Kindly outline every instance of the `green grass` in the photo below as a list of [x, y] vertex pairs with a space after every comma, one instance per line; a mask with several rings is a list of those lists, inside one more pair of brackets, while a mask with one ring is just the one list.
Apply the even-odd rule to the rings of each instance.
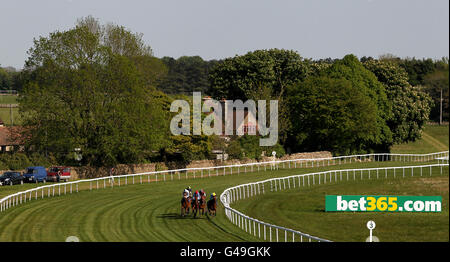
[[[233, 175], [208, 177], [208, 172], [203, 173], [204, 179], [198, 179], [201, 175], [198, 171], [194, 180], [192, 172], [186, 180], [183, 173], [178, 181], [178, 175], [173, 175], [174, 181], [168, 174], [164, 183], [159, 175], [159, 182], [150, 182], [144, 177], [143, 185], [130, 185], [133, 181], [128, 178], [128, 186], [117, 187], [117, 178], [115, 188], [95, 189], [89, 192], [89, 183], [81, 184], [79, 193], [34, 200], [0, 213], [0, 241], [64, 241], [69, 236], [77, 236], [83, 241], [260, 241], [229, 222], [225, 217], [223, 207], [219, 205], [218, 216], [213, 218], [203, 217], [196, 219], [190, 217], [180, 218], [179, 202], [183, 188], [190, 185], [195, 189], [204, 188], [207, 193], [215, 192], [219, 195], [226, 188], [240, 184], [278, 177], [335, 169], [393, 166], [401, 166], [409, 163], [382, 162], [372, 163], [361, 163], [327, 167], [295, 169], [281, 169], [277, 171], [252, 172], [237, 174], [237, 169], [233, 170]], [[236, 203], [233, 207], [260, 220], [303, 231], [309, 234], [337, 241], [365, 241], [368, 231], [365, 227], [366, 220], [373, 219], [378, 223], [374, 233], [382, 241], [449, 241], [448, 190], [448, 169], [443, 177], [417, 177], [402, 179], [393, 179], [391, 174], [389, 179], [368, 180], [317, 185], [313, 187], [268, 194]], [[442, 195], [444, 202], [442, 213], [324, 213], [324, 194]], [[392, 151], [398, 153], [427, 153], [448, 150], [448, 126], [436, 126], [426, 125], [424, 137], [416, 142], [395, 146]], [[38, 186], [43, 184], [25, 184], [21, 185], [0, 187], [0, 197]], [[126, 182], [122, 178], [121, 185]], [[137, 177], [135, 182], [140, 183]]]
[[391, 150], [392, 153], [416, 153], [420, 154], [437, 152], [449, 150], [449, 125], [445, 125], [441, 126], [437, 125], [426, 125], [423, 131], [422, 138], [416, 141], [398, 145], [393, 146]]
[[0, 104], [17, 104], [17, 100], [18, 96], [16, 95], [0, 95]]
[[[365, 241], [369, 234], [366, 224], [368, 220], [374, 220], [377, 226], [373, 233], [383, 242], [449, 242], [449, 222], [448, 193], [449, 181], [447, 168], [443, 176], [434, 176], [412, 177], [408, 176], [404, 178], [355, 181], [323, 184], [319, 186], [293, 189], [286, 191], [273, 192], [244, 201], [240, 201], [233, 207], [249, 216], [257, 218], [262, 221], [302, 231], [306, 233], [335, 241], [356, 242]], [[435, 196], [443, 196], [442, 213], [400, 213], [378, 212], [324, 212], [325, 195], [389, 195], [394, 196], [403, 195], [418, 196], [422, 195]]]
[[[4, 123], [6, 125], [11, 125], [11, 113], [10, 108], [0, 108], [0, 118]], [[18, 96], [16, 95], [0, 95], [0, 104], [17, 104], [17, 100]], [[20, 125], [21, 121], [18, 109], [17, 107], [13, 108], [12, 109], [12, 116], [14, 121], [14, 125]]]
[[[6, 125], [11, 125], [11, 113], [10, 108], [0, 108], [0, 118], [4, 123]], [[12, 108], [12, 114], [13, 120], [14, 125], [19, 125], [21, 124], [21, 120], [18, 108]]]
[[[144, 176], [144, 184], [139, 184], [140, 180], [136, 178], [135, 185], [130, 185], [133, 181], [128, 178], [128, 185], [119, 187], [117, 186], [98, 189], [89, 190], [89, 182], [84, 185], [79, 193], [34, 200], [0, 213], [0, 241], [64, 241], [69, 236], [77, 236], [82, 241], [214, 241], [260, 241], [229, 222], [224, 215], [223, 207], [219, 205], [218, 216], [213, 218], [203, 217], [196, 219], [189, 217], [183, 218], [179, 217], [181, 193], [186, 186], [190, 185], [195, 189], [204, 188], [207, 193], [215, 192], [219, 195], [224, 189], [239, 184], [271, 178], [338, 168], [346, 168], [382, 166], [397, 166], [401, 163], [384, 162], [380, 163], [371, 163], [349, 164], [338, 166], [301, 169], [281, 169], [277, 171], [266, 171], [236, 174], [234, 169], [233, 175], [208, 177], [206, 172], [203, 179], [199, 179], [200, 173], [195, 174], [197, 178], [193, 179], [191, 173], [189, 178], [178, 180], [178, 176], [174, 174], [174, 181], [168, 175], [164, 183], [159, 176], [159, 182], [152, 181], [149, 184]], [[26, 184], [21, 186], [5, 187], [0, 188], [0, 195], [4, 196], [10, 193], [11, 187], [18, 191], [35, 186], [35, 184]], [[285, 209], [276, 208], [270, 211], [278, 214], [282, 219]], [[448, 224], [439, 225], [443, 230], [448, 229]], [[126, 182], [122, 178], [121, 185]], [[247, 201], [253, 204], [253, 199]]]

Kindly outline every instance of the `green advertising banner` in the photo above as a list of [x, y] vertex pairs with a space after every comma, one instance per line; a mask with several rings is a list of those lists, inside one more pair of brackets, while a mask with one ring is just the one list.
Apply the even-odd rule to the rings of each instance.
[[441, 212], [442, 202], [442, 196], [372, 196], [350, 195], [326, 195], [325, 202], [325, 211], [328, 212]]

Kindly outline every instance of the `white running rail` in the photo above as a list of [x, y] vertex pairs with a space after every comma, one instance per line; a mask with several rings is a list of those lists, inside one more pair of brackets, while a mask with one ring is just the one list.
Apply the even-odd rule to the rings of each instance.
[[218, 166], [198, 168], [189, 168], [147, 172], [132, 174], [102, 177], [98, 178], [77, 180], [63, 183], [56, 183], [37, 187], [9, 195], [0, 199], [0, 212], [34, 199], [64, 195], [75, 192], [79, 192], [81, 185], [88, 186], [89, 190], [97, 189], [116, 186], [127, 185], [129, 178], [134, 185], [138, 178], [141, 184], [146, 177], [148, 183], [168, 180], [170, 175], [170, 181], [178, 176], [178, 179], [191, 177], [190, 178], [205, 177], [207, 172], [209, 178], [214, 172], [216, 176], [243, 172], [254, 171], [270, 170], [282, 168], [301, 168], [327, 166], [340, 164], [370, 161], [381, 161], [422, 162], [435, 160], [438, 158], [448, 157], [449, 151], [435, 153], [425, 154], [396, 154], [386, 153], [355, 155], [324, 158], [306, 159], [282, 160], [250, 163], [222, 166]]
[[[442, 167], [448, 167], [448, 156], [447, 163], [426, 165], [392, 167], [334, 170], [269, 179], [262, 181], [244, 184], [232, 187], [227, 189], [220, 195], [220, 199], [225, 208], [225, 213], [227, 217], [231, 222], [247, 232], [261, 239], [272, 242], [273, 241], [279, 242], [279, 231], [284, 232], [284, 242], [292, 241], [293, 242], [298, 241], [303, 242], [305, 238], [309, 241], [330, 242], [330, 240], [317, 237], [291, 229], [263, 222], [248, 216], [230, 207], [233, 202], [265, 193], [270, 187], [270, 191], [279, 191], [289, 189], [297, 187], [299, 188], [329, 183], [345, 180], [368, 179], [395, 177], [416, 176], [432, 175], [438, 167], [441, 176], [443, 172]], [[275, 237], [272, 236], [272, 230], [274, 231]]]

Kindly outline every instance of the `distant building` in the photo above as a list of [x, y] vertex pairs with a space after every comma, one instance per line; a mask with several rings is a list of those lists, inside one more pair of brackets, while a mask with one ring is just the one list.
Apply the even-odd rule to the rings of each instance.
[[4, 126], [4, 124], [0, 119], [0, 152], [4, 152], [13, 151], [21, 148], [21, 141], [20, 137], [21, 127], [17, 126], [14, 126], [10, 127]]
[[211, 153], [216, 156], [216, 159], [219, 160], [228, 160], [229, 155], [223, 151], [221, 150], [212, 150]]
[[[233, 122], [233, 135], [242, 134], [240, 135], [249, 134], [257, 134], [258, 130], [257, 121], [255, 114], [253, 112], [249, 111], [245, 107], [244, 111], [243, 120], [239, 122], [236, 118], [236, 108], [233, 108], [231, 112], [225, 105], [225, 99], [220, 100], [222, 115], [221, 117], [215, 116], [222, 121], [222, 135], [225, 136], [225, 130], [227, 122]], [[203, 98], [204, 102], [211, 99], [211, 97], [207, 96]]]

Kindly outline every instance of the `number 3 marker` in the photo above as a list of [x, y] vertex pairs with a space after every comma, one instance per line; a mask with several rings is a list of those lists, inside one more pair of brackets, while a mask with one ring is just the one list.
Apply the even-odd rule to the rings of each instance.
[[371, 220], [367, 222], [367, 227], [370, 231], [370, 233], [369, 242], [373, 242], [372, 239], [372, 231], [376, 226], [375, 222]]

